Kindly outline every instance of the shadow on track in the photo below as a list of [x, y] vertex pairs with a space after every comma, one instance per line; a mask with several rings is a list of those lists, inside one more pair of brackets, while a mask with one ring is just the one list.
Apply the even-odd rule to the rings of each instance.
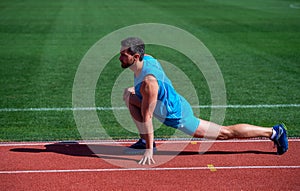
[[49, 152], [67, 155], [81, 157], [96, 157], [106, 159], [112, 159], [131, 160], [136, 161], [138, 160], [122, 157], [120, 155], [124, 156], [123, 151], [125, 147], [120, 146], [102, 145], [96, 145], [80, 144], [76, 142], [59, 142], [53, 144], [45, 145], [45, 149], [29, 148], [15, 148], [10, 150], [10, 151], [15, 152], [19, 152], [38, 153]]
[[[107, 159], [135, 160], [136, 159], [125, 158], [124, 156], [128, 155], [128, 156], [133, 154], [123, 154], [123, 150], [128, 147], [117, 145], [93, 144], [80, 144], [76, 142], [59, 142], [54, 144], [45, 145], [45, 149], [29, 148], [14, 148], [9, 151], [16, 152], [21, 152], [36, 153], [49, 152], [67, 155], [73, 156], [86, 157], [97, 157]], [[276, 152], [269, 152], [254, 150], [247, 150], [245, 151], [208, 151], [204, 153], [200, 153], [195, 151], [182, 151], [178, 153], [178, 151], [157, 151], [156, 155], [214, 155], [223, 155], [246, 154], [259, 154], [272, 155], [276, 155]]]

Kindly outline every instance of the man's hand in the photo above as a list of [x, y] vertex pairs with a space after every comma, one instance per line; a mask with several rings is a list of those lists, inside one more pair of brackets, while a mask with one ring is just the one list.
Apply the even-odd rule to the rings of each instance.
[[130, 88], [125, 88], [124, 91], [123, 96], [123, 100], [126, 101], [127, 100], [128, 102], [129, 97], [131, 94], [135, 94], [135, 90], [134, 87], [128, 87]]
[[139, 162], [139, 164], [143, 165], [148, 164], [148, 165], [155, 164], [155, 162], [153, 158], [153, 148], [149, 149], [146, 149], [146, 150], [143, 157]]

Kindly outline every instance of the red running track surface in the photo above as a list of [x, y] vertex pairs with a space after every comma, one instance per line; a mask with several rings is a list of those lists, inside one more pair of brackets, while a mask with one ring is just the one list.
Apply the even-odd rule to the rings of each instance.
[[[90, 143], [86, 144], [58, 143], [48, 143], [0, 144], [0, 189], [5, 190], [300, 190], [300, 162], [299, 158], [300, 144], [300, 139], [290, 139], [288, 152], [281, 156], [277, 155], [271, 141], [263, 140], [208, 142], [182, 142], [178, 141], [170, 142], [158, 142], [158, 152], [154, 155], [157, 165], [143, 166], [136, 164], [142, 155], [123, 155], [122, 150], [130, 143]], [[205, 147], [210, 148], [206, 152], [199, 154], [199, 148]]]

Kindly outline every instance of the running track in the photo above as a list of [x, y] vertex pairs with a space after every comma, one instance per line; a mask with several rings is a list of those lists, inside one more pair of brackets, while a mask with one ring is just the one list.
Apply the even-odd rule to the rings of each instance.
[[[129, 142], [108, 143], [101, 142], [97, 143], [93, 142], [76, 144], [64, 143], [4, 143], [0, 144], [0, 190], [300, 190], [300, 162], [299, 158], [300, 144], [300, 139], [289, 139], [289, 152], [281, 156], [276, 155], [272, 142], [265, 140], [249, 140], [216, 142], [212, 144], [208, 151], [203, 154], [199, 154], [199, 147], [210, 143], [198, 141], [194, 142], [183, 141], [163, 142], [157, 142], [159, 150], [155, 157], [157, 164], [151, 167], [136, 165], [141, 155], [123, 155], [122, 151]], [[184, 144], [185, 149], [179, 153], [175, 152]]]

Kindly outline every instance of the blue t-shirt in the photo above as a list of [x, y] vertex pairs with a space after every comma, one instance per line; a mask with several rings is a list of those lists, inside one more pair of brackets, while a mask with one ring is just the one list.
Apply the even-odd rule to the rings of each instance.
[[134, 81], [135, 91], [136, 95], [142, 100], [142, 96], [140, 92], [140, 88], [145, 76], [149, 75], [153, 75], [157, 80], [159, 88], [158, 92], [157, 103], [156, 107], [154, 111], [154, 116], [163, 122], [175, 119], [181, 119], [182, 115], [181, 108], [181, 101], [180, 96], [175, 90], [171, 82], [164, 72], [159, 62], [150, 55], [145, 55], [143, 61], [143, 67], [141, 72], [138, 77], [134, 77]]

